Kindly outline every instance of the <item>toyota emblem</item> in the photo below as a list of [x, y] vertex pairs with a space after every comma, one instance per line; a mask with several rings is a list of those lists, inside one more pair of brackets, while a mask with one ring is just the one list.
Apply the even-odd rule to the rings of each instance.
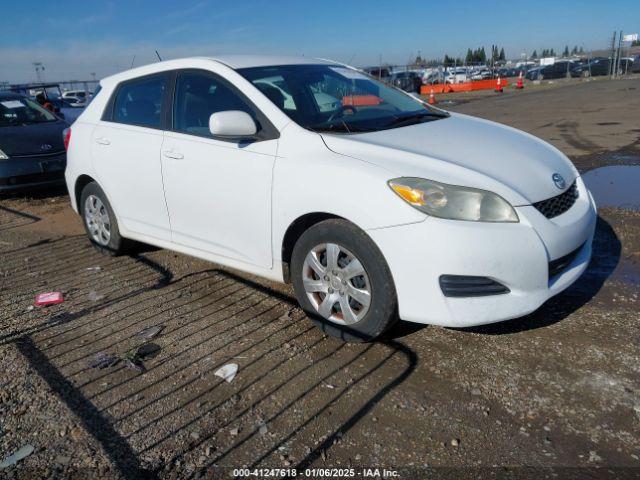
[[555, 173], [552, 175], [552, 179], [557, 188], [563, 190], [566, 186], [566, 182], [564, 178], [559, 173]]

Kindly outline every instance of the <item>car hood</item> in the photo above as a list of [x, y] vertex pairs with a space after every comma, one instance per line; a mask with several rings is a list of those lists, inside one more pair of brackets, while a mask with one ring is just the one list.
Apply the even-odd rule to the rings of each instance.
[[442, 119], [405, 127], [369, 133], [349, 135], [321, 134], [327, 146], [332, 151], [378, 165], [398, 177], [418, 177], [451, 184], [489, 190], [502, 196], [515, 206], [531, 204], [557, 195], [562, 192], [552, 180], [552, 175], [558, 173], [563, 176], [568, 187], [579, 174], [568, 158], [553, 146], [533, 136], [519, 130], [492, 122], [460, 114], [452, 114], [449, 118]]
[[[64, 146], [62, 132], [68, 126], [64, 121], [56, 121], [33, 124], [0, 127], [0, 149], [10, 156], [37, 155], [64, 151]], [[43, 147], [43, 145], [50, 145], [52, 148]]]

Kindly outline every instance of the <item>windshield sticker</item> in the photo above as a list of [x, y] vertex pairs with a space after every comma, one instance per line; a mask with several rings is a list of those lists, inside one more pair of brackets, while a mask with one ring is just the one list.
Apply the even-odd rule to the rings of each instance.
[[339, 74], [347, 78], [355, 80], [370, 80], [367, 76], [358, 71], [343, 67], [330, 67], [330, 69]]
[[0, 102], [3, 106], [10, 109], [23, 108], [25, 105], [21, 102], [17, 100], [11, 100], [9, 101], [4, 101]]

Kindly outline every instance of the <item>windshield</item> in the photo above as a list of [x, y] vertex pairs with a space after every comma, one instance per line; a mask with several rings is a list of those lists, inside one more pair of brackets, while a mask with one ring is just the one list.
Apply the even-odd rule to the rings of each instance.
[[0, 100], [0, 127], [40, 123], [56, 121], [57, 117], [33, 101], [23, 97], [19, 97]]
[[303, 127], [315, 131], [326, 131], [347, 133], [368, 132], [400, 127], [447, 117], [446, 113], [432, 108], [402, 92], [386, 85], [356, 70], [341, 66], [325, 65], [290, 65], [240, 69], [237, 71], [257, 87], [277, 106], [294, 121]]

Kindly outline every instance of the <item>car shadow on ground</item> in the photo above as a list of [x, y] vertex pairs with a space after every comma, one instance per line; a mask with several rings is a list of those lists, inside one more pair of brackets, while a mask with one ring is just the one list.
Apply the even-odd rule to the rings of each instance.
[[68, 192], [66, 186], [62, 184], [58, 185], [47, 185], [24, 188], [19, 188], [15, 190], [0, 192], [0, 201], [22, 199], [27, 202], [30, 200], [40, 200], [67, 196]]
[[600, 216], [598, 216], [592, 250], [592, 259], [586, 271], [576, 282], [563, 292], [550, 299], [536, 311], [524, 317], [507, 321], [465, 329], [461, 329], [458, 331], [493, 335], [510, 334], [549, 326], [561, 321], [573, 313], [595, 297], [606, 281], [612, 274], [620, 260], [622, 248], [621, 242], [610, 224]]
[[40, 217], [5, 206], [0, 205], [0, 232], [27, 225], [40, 221]]
[[[168, 268], [143, 255], [113, 258], [100, 256], [81, 235], [32, 245], [3, 256], [3, 270], [12, 276], [11, 287], [0, 296], [22, 307], [0, 330], [0, 344], [14, 344], [59, 400], [65, 404], [102, 449], [120, 475], [126, 478], [151, 478], [177, 474], [182, 478], [190, 478], [226, 467], [282, 466], [285, 457], [292, 467], [304, 468], [330, 456], [350, 440], [345, 437], [373, 408], [414, 371], [418, 360], [414, 352], [399, 342], [350, 345], [326, 336], [311, 324], [290, 296], [216, 268], [176, 277]], [[65, 302], [42, 310], [27, 310], [35, 292], [56, 289], [65, 292]], [[141, 373], [128, 362], [140, 346], [152, 343], [160, 349], [155, 356], [140, 360]], [[240, 370], [231, 384], [213, 374], [220, 366], [236, 362]], [[100, 368], [95, 366], [100, 355], [114, 355], [118, 363]], [[150, 340], [140, 337], [141, 330], [160, 326], [162, 331]], [[58, 475], [70, 474], [69, 467], [61, 466]]]

